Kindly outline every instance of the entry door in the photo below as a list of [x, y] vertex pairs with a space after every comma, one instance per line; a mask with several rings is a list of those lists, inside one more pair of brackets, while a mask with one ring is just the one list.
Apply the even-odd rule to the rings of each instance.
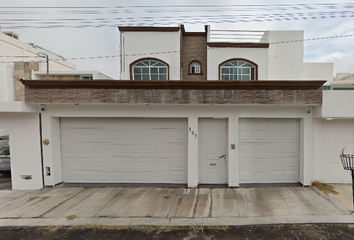
[[200, 182], [202, 184], [225, 184], [227, 181], [227, 175], [226, 171], [227, 167], [226, 144], [226, 119], [201, 119], [199, 123], [200, 128], [199, 133], [199, 144]]

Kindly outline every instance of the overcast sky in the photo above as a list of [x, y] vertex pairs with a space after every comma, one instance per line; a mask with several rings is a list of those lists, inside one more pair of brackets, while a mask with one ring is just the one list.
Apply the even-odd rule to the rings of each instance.
[[[19, 34], [22, 41], [27, 42], [32, 42], [64, 57], [76, 64], [79, 71], [88, 71], [97, 70], [115, 79], [119, 79], [120, 69], [120, 57], [97, 58], [105, 56], [119, 56], [119, 36], [118, 25], [152, 25], [156, 26], [184, 24], [187, 30], [194, 31], [203, 31], [205, 24], [211, 25], [211, 29], [260, 30], [304, 30], [304, 39], [350, 35], [354, 34], [354, 1], [321, 1], [313, 0], [279, 1], [255, 0], [241, 1], [203, 0], [199, 1], [191, 0], [185, 1], [145, 0], [139, 1], [95, 0], [0, 0], [0, 25], [3, 31], [13, 31]], [[354, 73], [354, 36], [304, 41], [304, 62], [334, 62], [334, 75], [339, 72]], [[94, 57], [90, 59], [71, 60], [73, 58], [87, 58]], [[80, 7], [78, 8], [57, 8], [59, 7]], [[6, 7], [22, 7], [20, 8], [4, 8]]]

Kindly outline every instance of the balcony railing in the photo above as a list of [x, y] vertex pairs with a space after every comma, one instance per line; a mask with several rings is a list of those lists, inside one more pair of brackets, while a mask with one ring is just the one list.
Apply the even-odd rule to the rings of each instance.
[[267, 39], [265, 33], [267, 32], [263, 31], [243, 30], [224, 30], [210, 29], [209, 31], [209, 35], [208, 42], [226, 42], [241, 43], [245, 42], [258, 43], [266, 43]]

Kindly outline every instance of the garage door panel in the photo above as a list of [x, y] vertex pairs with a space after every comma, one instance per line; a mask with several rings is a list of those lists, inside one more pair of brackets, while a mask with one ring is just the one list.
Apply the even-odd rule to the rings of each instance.
[[79, 145], [75, 144], [62, 143], [61, 148], [63, 153], [64, 152], [72, 154], [78, 152]]
[[262, 119], [253, 119], [253, 125], [252, 129], [256, 131], [258, 130], [262, 130], [267, 129], [267, 125], [269, 124]]
[[158, 147], [158, 155], [171, 155], [171, 145], [169, 144], [159, 144]]
[[129, 167], [132, 168], [136, 168], [141, 169], [142, 167], [142, 159], [140, 159], [130, 158], [129, 163]]
[[291, 182], [298, 181], [298, 171], [293, 170], [291, 171], [284, 171], [284, 176], [287, 181]]
[[283, 172], [281, 171], [270, 171], [270, 175], [269, 173], [270, 179], [272, 181], [283, 181], [284, 177], [283, 176]]
[[153, 155], [157, 154], [156, 148], [157, 149], [156, 145], [149, 144], [145, 144], [141, 147], [143, 147], [143, 154], [149, 154]]
[[256, 168], [267, 168], [268, 166], [268, 159], [266, 158], [256, 158], [254, 159], [254, 163], [253, 167]]
[[273, 168], [279, 168], [283, 167], [284, 160], [282, 159], [284, 158], [276, 158], [272, 157], [271, 159], [270, 157], [270, 167]]
[[255, 155], [263, 155], [268, 153], [268, 145], [266, 144], [254, 144], [253, 148], [254, 154]]
[[253, 139], [257, 141], [264, 140], [268, 139], [268, 131], [259, 130], [255, 130], [254, 133], [254, 137]]
[[93, 145], [93, 151], [97, 154], [101, 153], [102, 154], [108, 153], [107, 152], [107, 145], [105, 144], [97, 144]]
[[109, 153], [116, 153], [127, 154], [129, 153], [128, 146], [129, 145], [123, 144], [117, 144], [115, 145], [109, 145]]
[[241, 157], [240, 159], [239, 157], [239, 164], [240, 168], [244, 168], [251, 167], [249, 168], [253, 167], [253, 159], [251, 158], [245, 158]]
[[269, 133], [270, 133], [269, 140], [272, 141], [282, 141], [283, 139], [283, 131], [279, 130], [270, 130]]
[[117, 168], [123, 167], [127, 167], [128, 165], [128, 160], [123, 157], [120, 158], [116, 157], [110, 157], [109, 160], [109, 166], [112, 167], [119, 167]]
[[109, 180], [109, 172], [107, 171], [96, 171], [96, 180], [99, 182], [105, 181]]
[[272, 155], [276, 155], [283, 154], [283, 147], [284, 147], [282, 143], [269, 143], [268, 145], [267, 143], [269, 150], [269, 154]]
[[185, 166], [185, 161], [184, 159], [180, 159], [174, 158], [171, 160], [172, 168], [175, 169], [179, 169], [183, 170]]
[[169, 168], [170, 166], [170, 159], [158, 159], [158, 164], [157, 168]]
[[95, 165], [95, 159], [92, 157], [81, 157], [81, 167], [84, 168], [93, 168], [91, 167]]
[[63, 166], [65, 168], [77, 168], [81, 167], [81, 161], [79, 157], [80, 156], [74, 156], [72, 157], [67, 157], [63, 160], [65, 160]]
[[155, 179], [156, 171], [144, 171], [142, 174], [142, 181], [148, 181], [152, 179]]
[[64, 174], [63, 172], [63, 178], [67, 179], [71, 181], [75, 181], [80, 182], [81, 180], [81, 173], [80, 171], [72, 170], [68, 170], [67, 172], [66, 170]]
[[157, 167], [156, 163], [156, 159], [153, 159], [145, 158], [143, 162], [143, 165], [144, 169], [151, 168], [155, 169]]
[[268, 171], [255, 171], [254, 174], [254, 179], [257, 183], [261, 183], [268, 182]]
[[96, 168], [104, 168], [109, 167], [109, 161], [106, 157], [102, 156], [97, 156], [95, 159], [95, 164]]
[[142, 172], [140, 171], [129, 171], [128, 178], [128, 180], [134, 182], [138, 182], [142, 181]]
[[111, 174], [109, 174], [110, 178], [110, 181], [125, 182], [127, 181], [127, 173], [128, 175], [127, 171], [120, 171], [116, 170], [118, 171], [112, 171], [108, 172]]
[[90, 153], [94, 153], [93, 148], [95, 144], [93, 143], [84, 143], [86, 144], [82, 144], [81, 147], [80, 145], [78, 149], [80, 153], [84, 153], [85, 154]]
[[[240, 119], [239, 130], [240, 134], [239, 143], [239, 157], [240, 183], [257, 183], [298, 182], [299, 168], [299, 153], [300, 149], [299, 138], [299, 119]], [[252, 140], [249, 136], [253, 136]]]
[[299, 161], [298, 157], [288, 157], [283, 160], [284, 166], [286, 168], [299, 168]]
[[250, 153], [253, 153], [253, 144], [251, 143], [239, 143], [239, 152], [240, 156], [247, 155], [253, 155]]
[[142, 154], [142, 145], [138, 144], [132, 144], [130, 145], [129, 146], [129, 153], [132, 154]]
[[129, 132], [126, 130], [112, 130], [107, 133], [108, 137], [107, 140], [128, 140], [128, 136]]
[[176, 141], [180, 140], [180, 142], [185, 142], [186, 140], [186, 136], [185, 131], [181, 130], [174, 130], [173, 133], [173, 140], [177, 140]]
[[284, 133], [284, 137], [285, 135], [284, 139], [285, 141], [289, 141], [294, 142], [292, 141], [299, 142], [299, 132], [295, 130], [285, 130]]
[[92, 182], [96, 179], [95, 172], [96, 171], [90, 170], [83, 170], [85, 171], [81, 171], [81, 177], [83, 181]]
[[239, 137], [240, 141], [244, 142], [251, 141], [252, 141], [253, 137], [253, 131], [251, 130], [240, 130], [239, 133]]
[[158, 131], [158, 137], [160, 141], [171, 141], [173, 139], [172, 136], [171, 131], [167, 129], [161, 129], [159, 130]]
[[155, 131], [151, 129], [152, 130], [142, 130], [142, 136], [144, 141], [158, 140], [157, 139], [156, 131]]
[[240, 172], [240, 182], [243, 183], [250, 183], [254, 181], [253, 175], [253, 171], [250, 171], [244, 170]]
[[297, 155], [299, 154], [299, 143], [288, 143], [284, 144], [284, 154]]
[[171, 146], [172, 148], [172, 156], [179, 156], [184, 155], [187, 151], [187, 145], [185, 144], [176, 143]]
[[129, 133], [129, 140], [134, 142], [135, 141], [141, 141], [142, 139], [142, 135], [141, 130], [130, 130]]

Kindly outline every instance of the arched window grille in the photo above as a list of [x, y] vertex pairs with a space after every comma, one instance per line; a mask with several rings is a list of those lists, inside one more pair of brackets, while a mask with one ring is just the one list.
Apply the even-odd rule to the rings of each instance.
[[190, 68], [190, 73], [201, 73], [201, 70], [200, 63], [196, 62], [192, 62], [194, 63], [191, 63]]
[[221, 80], [256, 80], [256, 66], [252, 64], [249, 62], [241, 60], [232, 60], [230, 61], [225, 63], [221, 65], [220, 70], [221, 75], [220, 73]]
[[134, 64], [132, 68], [133, 74], [133, 80], [168, 80], [168, 66], [165, 64], [156, 60], [144, 60]]

